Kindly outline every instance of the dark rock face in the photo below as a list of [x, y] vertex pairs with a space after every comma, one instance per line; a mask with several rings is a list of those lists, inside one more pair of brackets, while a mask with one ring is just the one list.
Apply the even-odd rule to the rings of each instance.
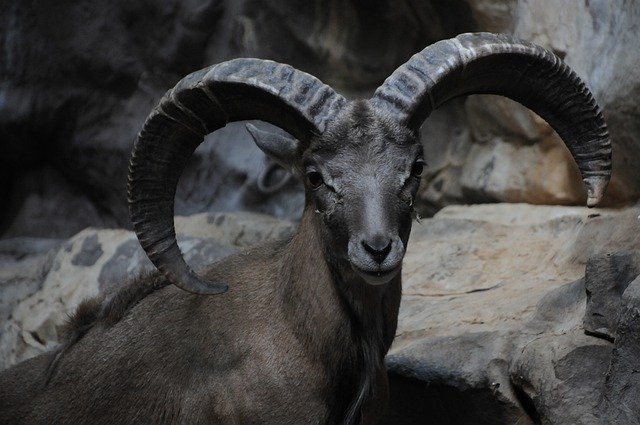
[[[0, 160], [0, 196], [5, 206], [0, 214], [0, 235], [4, 237], [31, 236], [68, 237], [88, 226], [129, 228], [125, 189], [128, 160], [132, 143], [146, 116], [164, 93], [184, 75], [199, 68], [236, 57], [254, 56], [285, 62], [317, 76], [350, 97], [368, 96], [401, 62], [430, 43], [468, 31], [502, 31], [531, 39], [561, 54], [591, 85], [608, 118], [614, 146], [615, 173], [609, 203], [636, 199], [640, 193], [637, 176], [638, 105], [637, 39], [629, 35], [640, 16], [637, 5], [600, 2], [561, 7], [548, 0], [531, 5], [525, 0], [503, 2], [462, 0], [443, 2], [424, 0], [407, 2], [313, 1], [302, 7], [292, 0], [192, 1], [160, 1], [64, 2], [8, 2], [0, 19], [0, 47], [4, 60], [0, 61], [0, 136], [4, 150]], [[454, 101], [432, 115], [422, 134], [429, 164], [420, 196], [423, 216], [452, 203], [507, 201], [563, 204], [582, 203], [584, 195], [579, 178], [565, 151], [548, 127], [525, 109], [495, 98], [475, 97]], [[300, 185], [293, 181], [275, 193], [264, 193], [257, 182], [268, 161], [255, 147], [241, 124], [232, 124], [208, 137], [189, 163], [177, 190], [176, 212], [181, 215], [214, 210], [252, 210], [291, 219], [299, 216], [303, 201]], [[568, 18], [556, 26], [557, 16]]]
[[460, 388], [446, 383], [427, 383], [390, 372], [389, 377], [391, 398], [390, 403], [391, 409], [381, 423], [391, 425], [421, 425], [425, 424], [460, 425], [476, 424], [481, 425], [512, 424], [527, 424], [527, 418], [499, 397], [493, 389]]
[[[373, 2], [365, 7], [357, 2], [309, 2], [302, 8], [293, 0], [193, 1], [132, 1], [108, 2], [13, 2], [5, 6], [0, 21], [0, 49], [5, 60], [0, 61], [0, 135], [5, 151], [0, 160], [4, 205], [0, 232], [4, 237], [27, 236], [68, 237], [87, 226], [129, 227], [125, 188], [129, 154], [133, 140], [147, 115], [165, 91], [186, 74], [207, 65], [238, 57], [254, 56], [289, 63], [353, 94], [370, 93], [396, 66], [430, 42], [473, 29], [470, 7], [458, 0], [445, 7], [428, 2], [417, 10], [407, 3], [394, 6], [386, 2]], [[198, 149], [184, 173], [176, 198], [176, 213], [187, 214], [209, 210], [251, 210], [288, 218], [298, 218], [303, 204], [300, 186], [294, 182], [274, 194], [260, 192], [257, 181], [266, 162], [264, 156], [253, 144], [242, 125], [231, 125], [213, 135]], [[44, 177], [53, 172], [56, 181]], [[25, 186], [25, 178], [37, 182]]]
[[587, 309], [585, 314], [584, 325], [585, 331], [611, 340], [615, 339], [622, 303], [621, 299], [628, 286], [640, 273], [640, 251], [625, 251], [591, 258], [587, 264], [585, 278], [585, 285], [587, 293]]
[[601, 400], [600, 411], [600, 417], [608, 423], [617, 424], [636, 424], [640, 423], [640, 334], [640, 276], [629, 284], [622, 297], [622, 302], [618, 327], [618, 336], [615, 342], [612, 359], [606, 377], [603, 396]]

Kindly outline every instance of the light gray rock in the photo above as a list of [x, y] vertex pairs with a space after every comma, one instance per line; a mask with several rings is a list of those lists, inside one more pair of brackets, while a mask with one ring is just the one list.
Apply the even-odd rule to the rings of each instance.
[[0, 320], [3, 324], [10, 316], [13, 309], [19, 301], [39, 290], [46, 274], [51, 267], [54, 253], [61, 244], [61, 240], [51, 239], [17, 238], [0, 240], [0, 294]]
[[[628, 423], [634, 411], [626, 411], [615, 400], [624, 399], [631, 407], [640, 391], [634, 377], [640, 339], [636, 332], [636, 283], [630, 283], [622, 296], [616, 342], [586, 334], [583, 324], [589, 306], [584, 276], [590, 258], [605, 258], [611, 252], [623, 269], [636, 258], [624, 253], [640, 244], [640, 207], [617, 210], [535, 206], [520, 204], [489, 204], [443, 208], [436, 216], [415, 224], [403, 269], [404, 291], [397, 335], [387, 361], [392, 389], [391, 410], [385, 424], [421, 423], [428, 419], [432, 424], [567, 424]], [[0, 367], [6, 367], [56, 345], [59, 326], [82, 299], [115, 289], [124, 280], [153, 269], [130, 231], [87, 229], [52, 250], [53, 255], [37, 289], [15, 304], [0, 336]], [[290, 237], [295, 225], [269, 217], [251, 214], [202, 214], [175, 218], [180, 243], [188, 262], [197, 267], [236, 249], [271, 238]], [[588, 276], [595, 281], [608, 276], [600, 267]], [[18, 241], [7, 252], [22, 252]], [[619, 422], [601, 421], [612, 416]], [[47, 244], [35, 250], [43, 253]]]
[[[640, 169], [637, 165], [640, 158], [637, 142], [640, 133], [638, 97], [640, 93], [640, 70], [637, 66], [640, 56], [640, 39], [636, 36], [637, 24], [640, 20], [640, 5], [636, 2], [612, 2], [604, 0], [581, 2], [558, 2], [551, 0], [512, 0], [508, 1], [468, 0], [475, 18], [488, 29], [504, 32], [532, 41], [550, 49], [563, 59], [584, 79], [602, 108], [607, 121], [614, 150], [613, 166], [615, 171], [606, 199], [610, 203], [620, 203], [637, 199], [640, 194]], [[538, 116], [512, 102], [491, 97], [480, 96], [467, 99], [468, 120], [475, 148], [465, 159], [463, 181], [462, 185], [472, 200], [570, 204], [580, 203], [585, 198], [578, 175], [558, 138]]]
[[[600, 424], [603, 411], [599, 406], [614, 347], [610, 341], [586, 334], [583, 324], [588, 304], [583, 275], [589, 258], [640, 247], [640, 209], [614, 210], [589, 210], [585, 208], [495, 204], [447, 208], [414, 228], [403, 268], [403, 297], [397, 335], [387, 360], [393, 391], [402, 392], [395, 399], [388, 424], [421, 423], [414, 417], [429, 418], [432, 424], [492, 423], [497, 424]], [[428, 408], [418, 408], [421, 416], [414, 412], [402, 413], [406, 406], [400, 398], [428, 404]], [[628, 390], [628, 394], [640, 394], [640, 386]]]

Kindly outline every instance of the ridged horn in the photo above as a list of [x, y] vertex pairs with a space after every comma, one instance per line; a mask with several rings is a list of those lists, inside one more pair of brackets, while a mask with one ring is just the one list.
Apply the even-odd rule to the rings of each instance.
[[314, 77], [283, 64], [259, 59], [236, 59], [209, 67], [186, 76], [172, 89], [168, 91], [148, 117], [133, 147], [128, 176], [128, 193], [130, 214], [134, 229], [143, 248], [152, 262], [171, 283], [187, 291], [202, 294], [216, 294], [228, 290], [223, 282], [210, 282], [197, 275], [186, 263], [177, 245], [174, 223], [174, 198], [179, 178], [190, 156], [206, 135], [233, 121], [256, 119], [265, 121], [280, 127], [304, 143], [308, 143], [312, 136], [323, 132], [327, 123], [345, 103], [345, 99]]
[[416, 54], [400, 67], [375, 91], [371, 104], [413, 129], [418, 129], [431, 112], [449, 100], [458, 96], [474, 94], [492, 94], [501, 95], [517, 101], [535, 112], [548, 122], [560, 136], [571, 153], [579, 168], [588, 193], [587, 206], [594, 206], [601, 201], [611, 173], [611, 145], [605, 121], [593, 96], [582, 80], [560, 59], [552, 53], [539, 46], [510, 36], [487, 33], [469, 33], [435, 43]]

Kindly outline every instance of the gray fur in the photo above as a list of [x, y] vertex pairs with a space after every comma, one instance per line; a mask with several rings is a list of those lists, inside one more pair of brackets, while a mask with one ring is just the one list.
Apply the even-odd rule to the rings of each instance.
[[[56, 350], [0, 373], [0, 424], [89, 423], [262, 423], [273, 424], [330, 423], [373, 423], [383, 414], [388, 390], [383, 360], [394, 336], [400, 299], [400, 264], [411, 226], [411, 209], [399, 194], [407, 192], [413, 197], [419, 180], [408, 173], [421, 148], [412, 133], [392, 125], [361, 101], [344, 111], [323, 138], [313, 142], [299, 162], [301, 171], [319, 166], [328, 186], [307, 190], [307, 205], [297, 233], [289, 240], [266, 244], [231, 256], [208, 267], [202, 274], [208, 279], [229, 284], [228, 293], [204, 297], [178, 289], [158, 273], [138, 278], [127, 284], [110, 299], [93, 299], [82, 304], [68, 323], [65, 342]], [[367, 256], [366, 251], [349, 252], [349, 238], [365, 238], [375, 225], [361, 226], [363, 209], [386, 232], [395, 232], [399, 242], [394, 254], [397, 268], [372, 286], [351, 265], [350, 255]], [[373, 203], [374, 212], [363, 201], [379, 193], [389, 200]], [[366, 166], [349, 169], [354, 157], [366, 158]], [[342, 143], [331, 143], [327, 137], [339, 137]]]

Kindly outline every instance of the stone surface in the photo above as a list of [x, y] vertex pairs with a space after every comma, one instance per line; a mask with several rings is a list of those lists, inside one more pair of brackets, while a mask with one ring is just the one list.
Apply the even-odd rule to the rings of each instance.
[[611, 423], [628, 424], [640, 424], [640, 397], [638, 397], [638, 390], [640, 383], [640, 276], [630, 283], [623, 295], [620, 318], [618, 325], [618, 336], [616, 340], [611, 363], [606, 375], [604, 394], [601, 400], [601, 420]]
[[[584, 79], [602, 108], [609, 127], [614, 150], [613, 162], [615, 171], [604, 204], [620, 204], [638, 199], [640, 195], [640, 169], [637, 165], [639, 160], [640, 108], [636, 100], [640, 92], [640, 70], [636, 65], [640, 59], [640, 40], [636, 35], [640, 18], [640, 5], [636, 2], [612, 2], [604, 0], [581, 2], [558, 2], [551, 0], [467, 0], [479, 29], [511, 34], [532, 41], [552, 50], [563, 59]], [[539, 204], [583, 204], [585, 197], [578, 172], [556, 134], [537, 116], [514, 102], [492, 96], [471, 96], [465, 101], [466, 115], [458, 118], [469, 131], [464, 150], [457, 149], [460, 144], [443, 132], [438, 133], [438, 140], [422, 138], [427, 152], [448, 158], [448, 162], [458, 164], [458, 172], [446, 174], [445, 191], [434, 198], [432, 192], [424, 193], [423, 200], [441, 207], [462, 196], [466, 202], [527, 202]], [[453, 146], [442, 150], [443, 140], [450, 140]]]
[[[404, 285], [398, 332], [387, 361], [392, 383], [404, 399], [415, 400], [430, 399], [421, 416], [403, 415], [403, 402], [396, 399], [388, 424], [419, 423], [433, 410], [433, 424], [499, 423], [504, 424], [599, 424], [604, 410], [600, 407], [605, 376], [615, 353], [609, 340], [585, 334], [583, 323], [587, 306], [587, 295], [584, 283], [585, 266], [590, 258], [640, 247], [640, 209], [614, 210], [589, 210], [585, 208], [490, 204], [470, 207], [446, 207], [435, 216], [414, 227], [403, 269]], [[640, 394], [640, 386], [626, 390], [630, 394]]]
[[611, 253], [591, 258], [587, 264], [585, 278], [585, 285], [587, 293], [587, 309], [583, 325], [587, 332], [613, 340], [615, 339], [617, 326], [619, 320], [618, 316], [622, 306], [621, 299], [627, 287], [640, 273], [640, 251], [624, 251], [611, 254]]
[[[257, 57], [285, 62], [313, 74], [353, 96], [368, 95], [397, 66], [428, 43], [469, 30], [473, 25], [469, 9], [462, 0], [452, 1], [453, 8], [427, 2], [417, 9], [408, 3], [376, 2], [365, 7], [357, 3], [311, 1], [302, 8], [293, 0], [191, 1], [151, 1], [77, 2], [66, 0], [54, 4], [15, 2], [5, 5], [0, 21], [0, 52], [5, 60], [0, 61], [0, 131], [4, 152], [0, 159], [0, 178], [6, 182], [0, 193], [9, 206], [0, 217], [0, 232], [4, 237], [33, 236], [69, 237], [87, 226], [129, 227], [125, 188], [128, 163], [132, 143], [143, 122], [160, 97], [184, 75], [205, 66], [238, 57]], [[266, 163], [264, 156], [253, 144], [243, 125], [233, 124], [208, 137], [187, 166], [177, 192], [176, 213], [189, 214], [205, 211], [227, 211], [248, 210], [267, 213], [283, 218], [298, 218], [303, 204], [301, 186], [293, 182], [273, 195], [260, 192], [257, 181]], [[55, 169], [58, 182], [46, 178], [49, 168]], [[39, 184], [23, 185], [25, 178], [35, 180]], [[72, 188], [62, 197], [60, 188]]]
[[39, 290], [45, 275], [51, 267], [53, 259], [53, 253], [61, 244], [61, 240], [49, 239], [16, 238], [9, 240], [0, 240], [0, 289], [0, 320], [3, 324], [8, 320], [13, 310], [19, 301]]

